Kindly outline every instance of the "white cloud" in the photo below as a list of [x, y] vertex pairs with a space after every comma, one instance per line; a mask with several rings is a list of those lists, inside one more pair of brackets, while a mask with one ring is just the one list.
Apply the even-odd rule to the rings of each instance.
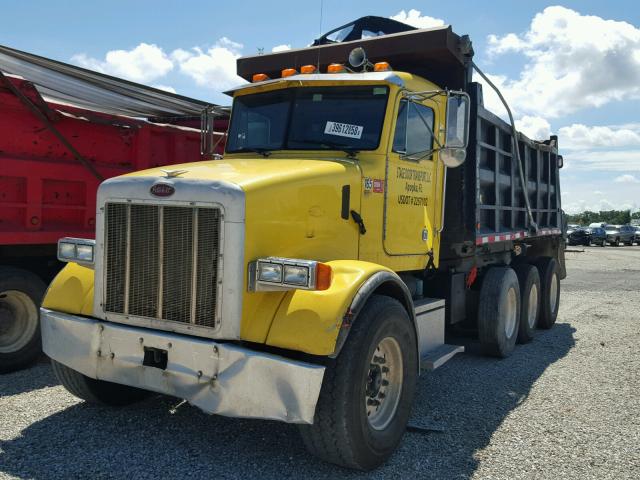
[[543, 118], [535, 116], [524, 116], [515, 122], [517, 130], [523, 133], [530, 138], [536, 140], [544, 140], [548, 139], [551, 133], [551, 127], [548, 121]]
[[581, 124], [572, 124], [572, 125], [560, 128], [558, 132], [562, 148], [571, 149], [604, 148], [627, 147], [640, 147], [640, 125], [612, 126], [588, 126]]
[[160, 84], [156, 84], [151, 86], [154, 87], [154, 88], [165, 91], [171, 93], [176, 93], [176, 91], [173, 87], [165, 85]]
[[278, 45], [272, 48], [272, 52], [280, 52], [284, 51], [291, 50], [291, 45], [289, 44], [280, 44], [282, 45]]
[[640, 183], [640, 180], [639, 180], [634, 176], [630, 174], [624, 174], [619, 176], [614, 179], [614, 182], [619, 183]]
[[640, 29], [626, 22], [609, 20], [596, 16], [583, 15], [573, 10], [559, 6], [552, 6], [545, 9], [534, 17], [528, 30], [520, 35], [511, 33], [501, 37], [489, 35], [489, 53], [494, 56], [510, 52], [523, 54], [528, 61], [518, 79], [511, 79], [501, 75], [492, 77], [518, 115], [542, 115], [552, 118], [568, 114], [584, 108], [599, 107], [612, 101], [634, 98], [640, 98]]
[[139, 82], [150, 82], [167, 74], [173, 67], [173, 62], [161, 48], [154, 44], [141, 43], [131, 50], [110, 50], [105, 56], [104, 60], [93, 58], [83, 53], [72, 56], [71, 61], [85, 68]]
[[[596, 195], [604, 195], [604, 193], [602, 191], [596, 190], [593, 193]], [[567, 193], [563, 194], [566, 195], [566, 194]]]
[[198, 85], [217, 90], [221, 90], [232, 87], [244, 82], [242, 78], [236, 75], [236, 59], [240, 57], [243, 45], [223, 36], [216, 44], [205, 51], [198, 47], [194, 47], [190, 51], [179, 49], [172, 52], [171, 57], [178, 63], [180, 71], [193, 79]]
[[237, 53], [241, 52], [243, 48], [243, 44], [238, 42], [233, 41], [226, 37], [221, 37], [216, 44], [217, 46], [222, 47]]
[[607, 210], [622, 209], [619, 205], [613, 203], [605, 199], [597, 199], [593, 200], [581, 200], [562, 205], [563, 210], [570, 214], [574, 214], [586, 211], [595, 211], [595, 212]]
[[412, 26], [418, 28], [431, 28], [441, 26], [445, 24], [444, 20], [424, 15], [421, 15], [421, 11], [415, 9], [411, 9], [407, 13], [404, 9], [389, 18]]
[[185, 61], [192, 56], [192, 55], [193, 54], [186, 50], [180, 48], [175, 50], [170, 54], [170, 58], [176, 62], [180, 63]]

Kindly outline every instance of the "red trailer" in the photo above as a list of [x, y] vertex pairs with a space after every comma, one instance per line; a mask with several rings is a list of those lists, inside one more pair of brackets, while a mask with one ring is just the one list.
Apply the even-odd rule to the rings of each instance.
[[[56, 258], [57, 240], [64, 236], [93, 238], [97, 187], [103, 179], [150, 167], [200, 160], [204, 156], [210, 157], [224, 150], [224, 136], [217, 132], [226, 131], [227, 116], [224, 109], [200, 102], [9, 49], [0, 46], [0, 372], [17, 369], [33, 361], [40, 352], [39, 303], [47, 285], [63, 265]], [[209, 123], [208, 154], [202, 154], [200, 114], [204, 109], [219, 115]], [[7, 74], [11, 72], [35, 78], [34, 82]]]

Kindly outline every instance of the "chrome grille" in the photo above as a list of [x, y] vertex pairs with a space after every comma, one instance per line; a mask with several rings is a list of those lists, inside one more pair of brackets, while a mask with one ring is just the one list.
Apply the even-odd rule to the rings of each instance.
[[218, 208], [165, 206], [141, 204], [107, 203], [105, 209], [105, 263], [104, 308], [106, 312], [212, 327], [216, 327], [216, 314], [221, 220]]

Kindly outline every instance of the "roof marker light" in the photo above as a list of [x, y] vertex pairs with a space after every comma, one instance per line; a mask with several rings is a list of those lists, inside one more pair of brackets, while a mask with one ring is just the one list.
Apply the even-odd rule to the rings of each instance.
[[342, 73], [346, 72], [346, 69], [344, 65], [337, 63], [331, 63], [327, 68], [327, 73]]
[[269, 80], [269, 76], [264, 73], [257, 73], [252, 76], [252, 82], [259, 82], [267, 80]]
[[374, 71], [378, 72], [381, 71], [388, 71], [392, 70], [390, 64], [387, 62], [378, 62], [374, 64]]
[[294, 68], [286, 68], [281, 71], [281, 77], [284, 78], [295, 75], [299, 72]]
[[316, 69], [317, 68], [313, 65], [306, 65], [301, 67], [300, 72], [303, 74], [311, 74], [315, 73]]

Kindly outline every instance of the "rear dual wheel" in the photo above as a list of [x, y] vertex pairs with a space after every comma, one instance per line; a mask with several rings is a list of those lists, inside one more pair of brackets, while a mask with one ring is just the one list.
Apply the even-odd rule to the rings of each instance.
[[517, 342], [526, 343], [532, 339], [536, 328], [548, 329], [552, 327], [557, 319], [560, 297], [560, 283], [556, 259], [549, 257], [538, 257], [533, 264], [519, 264], [512, 267], [493, 267], [488, 270], [483, 279], [480, 294], [478, 313], [478, 325], [479, 339], [485, 353], [494, 356], [504, 358], [511, 354]]
[[492, 267], [487, 271], [482, 282], [478, 312], [478, 325], [479, 339], [484, 351], [488, 355], [504, 358], [510, 356], [515, 346], [520, 326], [521, 304], [520, 289], [517, 276], [513, 269], [506, 267]]
[[532, 340], [537, 326], [539, 313], [541, 284], [538, 270], [534, 265], [526, 264], [519, 264], [513, 267], [518, 278], [518, 282], [520, 287], [521, 300], [520, 321], [517, 340], [518, 343], [526, 343]]
[[540, 309], [538, 323], [538, 327], [544, 329], [550, 329], [556, 322], [559, 307], [560, 295], [560, 282], [556, 260], [551, 257], [541, 257], [534, 262], [540, 275], [541, 287], [541, 292]]
[[0, 372], [9, 372], [23, 368], [34, 362], [39, 356], [41, 352], [39, 313], [39, 307], [46, 288], [41, 279], [32, 273], [24, 270], [7, 267], [0, 267]]

